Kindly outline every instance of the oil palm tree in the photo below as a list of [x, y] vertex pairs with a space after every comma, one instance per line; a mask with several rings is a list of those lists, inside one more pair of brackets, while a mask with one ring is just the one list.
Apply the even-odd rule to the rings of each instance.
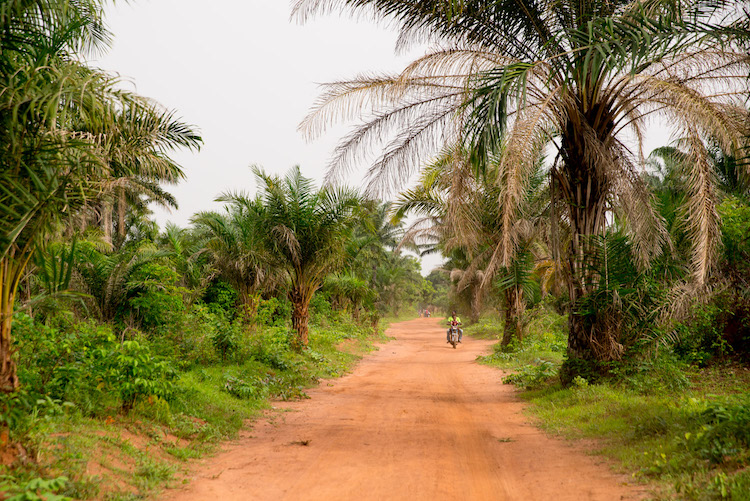
[[748, 134], [747, 110], [741, 104], [747, 96], [749, 21], [743, 1], [663, 0], [540, 0], [430, 0], [410, 3], [399, 0], [299, 0], [294, 11], [303, 19], [315, 13], [338, 9], [358, 14], [371, 14], [400, 26], [401, 42], [430, 40], [446, 47], [428, 54], [394, 76], [362, 77], [330, 84], [302, 126], [312, 137], [333, 121], [365, 114], [369, 118], [339, 145], [332, 162], [332, 175], [340, 174], [369, 147], [387, 146], [370, 171], [374, 186], [391, 187], [447, 143], [467, 145], [480, 161], [501, 154], [503, 262], [509, 264], [515, 250], [510, 223], [515, 220], [535, 161], [548, 146], [556, 150], [561, 164], [550, 172], [551, 185], [564, 205], [563, 217], [572, 231], [570, 241], [563, 253], [571, 304], [565, 380], [572, 377], [576, 363], [617, 358], [617, 333], [576, 313], [576, 304], [595, 291], [597, 281], [590, 274], [595, 238], [604, 234], [614, 212], [623, 216], [638, 264], [642, 267], [662, 251], [667, 236], [648, 190], [638, 173], [646, 123], [660, 116], [689, 141], [692, 162], [686, 194], [692, 243], [692, 281], [700, 287], [712, 271], [719, 237], [714, 178], [703, 139], [711, 138], [725, 153], [744, 158]]
[[[398, 218], [408, 211], [431, 217], [433, 224], [430, 234], [439, 234], [443, 251], [450, 254], [455, 250], [461, 250], [451, 261], [462, 266], [451, 270], [451, 278], [456, 284], [457, 292], [469, 291], [472, 321], [478, 321], [483, 303], [493, 284], [497, 285], [502, 297], [505, 314], [505, 345], [514, 337], [522, 337], [522, 317], [529, 291], [535, 283], [531, 273], [534, 266], [532, 247], [548, 228], [541, 216], [545, 208], [539, 193], [546, 193], [540, 188], [544, 179], [538, 162], [533, 184], [529, 187], [521, 217], [513, 223], [512, 235], [519, 248], [508, 266], [502, 262], [503, 234], [501, 206], [497, 203], [502, 194], [501, 184], [496, 181], [500, 171], [496, 162], [480, 168], [465, 149], [455, 149], [425, 169], [419, 185], [415, 188], [402, 193], [396, 206]], [[407, 233], [410, 238], [419, 238], [427, 227], [421, 222], [417, 228]]]
[[[180, 147], [195, 149], [199, 148], [201, 140], [194, 129], [178, 120], [173, 111], [166, 110], [154, 103], [144, 99], [133, 100], [127, 108], [116, 114], [112, 123], [107, 125], [109, 131], [108, 140], [105, 144], [109, 170], [109, 179], [106, 185], [106, 196], [101, 197], [101, 202], [95, 211], [106, 240], [119, 246], [123, 244], [127, 233], [126, 217], [129, 207], [144, 208], [150, 203], [156, 203], [166, 208], [177, 208], [177, 200], [163, 188], [163, 184], [175, 184], [185, 178], [182, 169], [169, 155], [170, 150]], [[117, 236], [115, 243], [112, 238], [113, 233]]]
[[[308, 344], [309, 305], [315, 292], [322, 286], [326, 277], [341, 266], [345, 243], [357, 216], [356, 209], [360, 201], [357, 194], [347, 189], [328, 186], [316, 190], [312, 181], [302, 176], [298, 167], [293, 168], [284, 178], [268, 175], [261, 168], [253, 167], [260, 190], [257, 200], [257, 214], [260, 233], [266, 240], [266, 246], [271, 255], [271, 263], [285, 272], [288, 278], [288, 296], [292, 306], [292, 326], [296, 334], [295, 345], [300, 349]], [[246, 203], [247, 197], [240, 195], [226, 195], [225, 200], [231, 203]]]
[[245, 313], [250, 317], [254, 316], [263, 287], [274, 281], [276, 275], [273, 270], [272, 254], [268, 250], [266, 239], [260, 221], [263, 210], [260, 199], [250, 198], [240, 194], [226, 194], [219, 197], [217, 201], [229, 202], [223, 212], [201, 212], [195, 215], [191, 221], [204, 240], [204, 246], [212, 258], [213, 265], [221, 276], [237, 290], [240, 302]]

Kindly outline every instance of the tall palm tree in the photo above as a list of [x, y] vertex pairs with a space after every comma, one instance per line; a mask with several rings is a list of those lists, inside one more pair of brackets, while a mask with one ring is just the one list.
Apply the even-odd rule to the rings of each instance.
[[125, 109], [117, 114], [113, 123], [108, 125], [110, 132], [105, 145], [110, 170], [106, 193], [96, 211], [106, 240], [112, 243], [112, 233], [116, 230], [117, 244], [123, 245], [126, 235], [126, 214], [130, 206], [145, 207], [152, 202], [157, 203], [166, 208], [177, 208], [177, 202], [172, 195], [162, 188], [162, 184], [175, 184], [185, 178], [182, 169], [169, 155], [170, 150], [180, 147], [199, 149], [201, 139], [192, 128], [179, 121], [173, 111], [165, 110], [157, 104], [145, 99], [133, 99], [132, 103]]
[[[545, 208], [537, 195], [543, 180], [539, 167], [525, 198], [526, 202], [521, 215], [513, 224], [512, 233], [519, 249], [509, 265], [504, 265], [501, 258], [503, 237], [502, 211], [498, 201], [502, 194], [501, 186], [497, 181], [499, 170], [497, 164], [490, 164], [479, 170], [466, 150], [456, 150], [442, 157], [425, 169], [419, 185], [414, 189], [403, 192], [396, 206], [399, 218], [407, 211], [432, 216], [433, 232], [439, 234], [444, 253], [460, 250], [450, 261], [463, 266], [451, 270], [451, 277], [456, 284], [457, 292], [470, 291], [471, 321], [477, 321], [481, 313], [482, 305], [493, 283], [499, 284], [505, 312], [505, 345], [515, 336], [522, 338], [521, 319], [526, 303], [525, 295], [533, 281], [531, 270], [533, 266], [531, 247], [546, 229], [540, 216]], [[418, 238], [425, 229], [423, 225], [407, 234], [411, 238]], [[449, 168], [451, 162], [460, 164]], [[436, 232], [434, 226], [440, 227]]]
[[288, 297], [292, 304], [292, 326], [296, 333], [296, 345], [300, 348], [308, 344], [309, 305], [315, 292], [322, 286], [327, 275], [340, 267], [345, 243], [356, 218], [355, 208], [359, 205], [359, 196], [350, 190], [328, 186], [316, 190], [311, 180], [303, 177], [298, 167], [293, 168], [284, 178], [269, 175], [256, 166], [254, 171], [260, 190], [259, 199], [263, 207], [259, 214], [259, 223], [275, 262], [289, 277]]
[[[613, 212], [623, 215], [639, 266], [645, 266], [662, 248], [667, 237], [648, 190], [638, 173], [646, 123], [660, 116], [689, 141], [692, 164], [687, 192], [690, 231], [692, 238], [692, 279], [697, 286], [705, 283], [712, 269], [719, 236], [714, 179], [703, 139], [710, 138], [726, 153], [744, 158], [748, 135], [747, 111], [741, 104], [748, 95], [750, 20], [743, 1], [665, 0], [540, 0], [429, 0], [411, 3], [400, 0], [299, 0], [294, 11], [303, 19], [311, 14], [336, 9], [372, 14], [400, 26], [401, 42], [432, 40], [447, 46], [412, 63], [400, 75], [357, 79], [330, 84], [301, 128], [314, 136], [330, 122], [368, 111], [374, 114], [340, 144], [332, 163], [334, 175], [357, 159], [364, 148], [386, 144], [385, 152], [371, 169], [372, 180], [384, 187], [401, 179], [446, 142], [467, 145], [481, 161], [501, 153], [503, 260], [508, 265], [515, 250], [510, 224], [516, 217], [535, 162], [546, 147], [556, 148], [561, 166], [550, 171], [552, 190], [566, 206], [562, 216], [570, 226], [571, 238], [563, 255], [570, 299], [568, 357], [563, 378], [570, 378], [577, 363], [618, 357], [617, 333], [576, 313], [576, 304], [594, 292], [597, 282], [590, 274], [595, 237], [603, 235]], [[390, 141], [385, 133], [396, 130]]]

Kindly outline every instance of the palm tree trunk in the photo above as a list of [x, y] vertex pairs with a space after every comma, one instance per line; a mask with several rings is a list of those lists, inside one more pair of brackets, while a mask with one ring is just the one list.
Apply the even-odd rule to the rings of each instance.
[[294, 287], [289, 294], [289, 298], [292, 303], [292, 327], [296, 334], [296, 338], [294, 341], [293, 346], [296, 350], [300, 350], [309, 344], [309, 308], [310, 298], [302, 291]]
[[578, 306], [581, 300], [594, 291], [595, 281], [589, 261], [592, 255], [592, 237], [604, 234], [605, 225], [607, 182], [602, 171], [586, 158], [584, 141], [574, 125], [569, 125], [567, 132], [563, 137], [564, 167], [558, 178], [561, 198], [567, 202], [571, 231], [571, 240], [567, 257], [567, 274], [569, 294], [568, 342], [567, 357], [561, 370], [561, 381], [567, 385], [575, 376], [587, 371], [601, 357], [597, 354], [596, 343], [600, 326], [594, 324], [591, 318], [579, 313]]
[[12, 310], [12, 305], [9, 310], [5, 303], [2, 307], [2, 321], [0, 324], [0, 392], [7, 393], [15, 391], [18, 387], [18, 381], [15, 362], [12, 357], [11, 334]]
[[559, 219], [557, 208], [558, 197], [556, 191], [556, 184], [559, 183], [558, 179], [559, 175], [557, 169], [557, 157], [550, 173], [551, 217], [551, 251], [552, 257], [555, 267], [559, 266], [560, 262], [560, 254]]
[[239, 300], [241, 309], [240, 314], [247, 322], [253, 322], [255, 321], [260, 300], [260, 294], [254, 291], [243, 283], [236, 284], [239, 291]]
[[514, 336], [515, 332], [515, 323], [513, 320], [512, 308], [509, 304], [504, 307], [504, 322], [503, 337], [501, 343], [501, 347], [506, 347], [510, 345]]
[[[0, 392], [8, 393], [16, 390], [19, 384], [15, 362], [13, 358], [13, 352], [11, 332], [14, 306], [18, 286], [22, 275], [31, 256], [28, 245], [19, 252], [17, 248], [9, 250], [8, 254], [0, 260]], [[20, 259], [16, 259], [16, 255], [20, 255]]]
[[111, 202], [106, 200], [102, 202], [102, 207], [101, 222], [103, 234], [103, 239], [107, 244], [112, 245], [113, 216], [113, 208]]
[[483, 294], [484, 291], [482, 289], [480, 280], [475, 280], [472, 289], [471, 309], [470, 318], [471, 323], [477, 323], [481, 315]]
[[525, 308], [521, 307], [523, 303], [522, 292], [517, 290], [514, 286], [505, 290], [505, 302], [506, 304], [504, 312], [505, 314], [503, 336], [501, 343], [501, 347], [507, 347], [512, 341], [514, 337], [521, 343], [523, 339], [523, 330], [522, 315]]
[[126, 211], [127, 205], [126, 198], [125, 189], [121, 187], [118, 188], [117, 203], [118, 223], [117, 230], [120, 244], [125, 241], [126, 231], [125, 225]]

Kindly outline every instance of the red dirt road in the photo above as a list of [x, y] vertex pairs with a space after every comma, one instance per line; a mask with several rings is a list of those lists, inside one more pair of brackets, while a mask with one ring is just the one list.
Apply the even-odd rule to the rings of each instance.
[[456, 351], [447, 344], [442, 320], [431, 318], [394, 324], [387, 334], [397, 338], [364, 358], [352, 374], [326, 383], [309, 392], [310, 400], [279, 405], [285, 410], [257, 423], [252, 431], [218, 455], [195, 464], [192, 480], [185, 486], [166, 492], [163, 499], [172, 501], [291, 500], [358, 500], [430, 500], [599, 500], [642, 499], [643, 489], [625, 484], [628, 478], [613, 474], [608, 467], [568, 443], [552, 439], [528, 424], [511, 386], [501, 384], [501, 372], [474, 362], [476, 356], [487, 351], [492, 342], [465, 338]]

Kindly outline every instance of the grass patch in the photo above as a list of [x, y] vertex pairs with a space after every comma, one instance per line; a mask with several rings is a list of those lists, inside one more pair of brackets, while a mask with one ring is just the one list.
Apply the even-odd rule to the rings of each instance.
[[[617, 384], [609, 383], [563, 389], [557, 386], [521, 393], [531, 405], [530, 410], [543, 429], [572, 438], [595, 438], [600, 445], [599, 452], [616, 459], [635, 477], [656, 485], [655, 499], [747, 499], [747, 468], [750, 454], [750, 398], [745, 394], [721, 394], [707, 395], [701, 391], [702, 383], [692, 382], [687, 390], [679, 393], [647, 394]], [[702, 382], [715, 376], [715, 370], [703, 369], [701, 377]], [[750, 388], [746, 379], [744, 386]]]
[[[503, 347], [498, 343], [493, 346], [493, 353], [478, 358], [481, 363], [513, 372], [504, 378], [504, 382], [531, 389], [538, 386], [554, 378], [562, 361], [567, 341], [564, 329], [568, 317], [558, 315], [542, 306], [529, 314], [530, 320], [526, 326], [523, 341], [513, 340], [509, 346]], [[501, 339], [503, 330], [503, 321], [497, 317], [489, 317], [465, 328], [465, 332], [469, 335], [483, 339]]]
[[[497, 345], [492, 354], [480, 358], [480, 362], [512, 372], [503, 381], [521, 388], [519, 395], [529, 403], [528, 411], [543, 430], [572, 439], [594, 439], [596, 452], [618, 461], [622, 470], [651, 486], [653, 499], [721, 500], [750, 500], [750, 371], [745, 367], [734, 365], [699, 368], [686, 365], [667, 352], [655, 359], [635, 360], [613, 365], [610, 376], [595, 384], [579, 377], [570, 388], [562, 388], [556, 376], [565, 348], [564, 318], [542, 311], [541, 317], [531, 321], [525, 340], [502, 351]], [[491, 337], [494, 328], [497, 336], [502, 332], [502, 322], [490, 320], [466, 329], [473, 335], [476, 328], [480, 337]]]

